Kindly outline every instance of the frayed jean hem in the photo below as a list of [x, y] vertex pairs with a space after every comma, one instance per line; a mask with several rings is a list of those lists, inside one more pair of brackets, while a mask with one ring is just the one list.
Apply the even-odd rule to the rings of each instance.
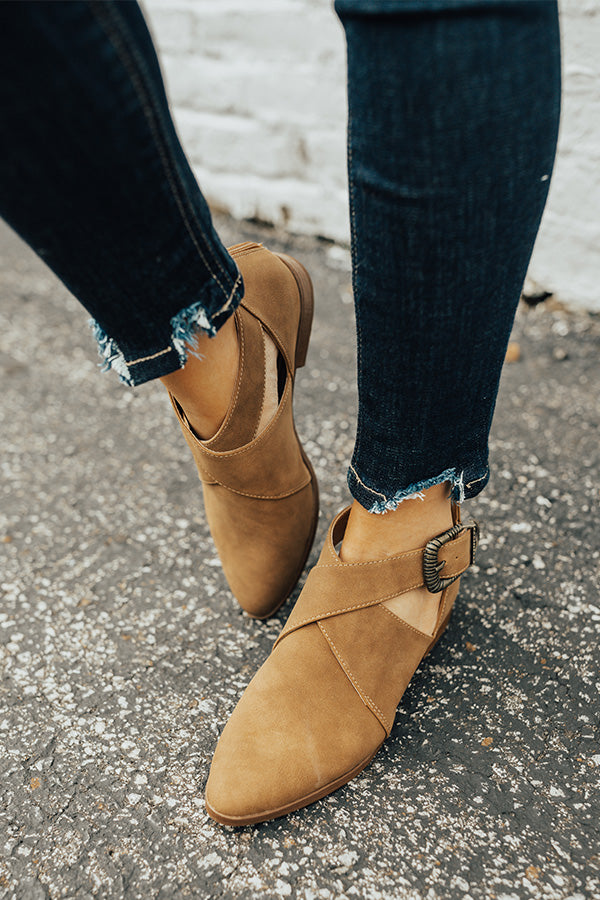
[[170, 329], [169, 344], [161, 349], [142, 354], [136, 353], [131, 354], [115, 339], [107, 334], [103, 327], [94, 319], [90, 319], [89, 323], [97, 343], [101, 361], [100, 366], [103, 371], [114, 370], [122, 383], [133, 386], [158, 378], [185, 366], [189, 355], [202, 358], [196, 350], [198, 333], [201, 332], [213, 337], [237, 307], [243, 296], [242, 276], [238, 276], [226, 303], [210, 317], [205, 306], [200, 300], [182, 309], [171, 318], [169, 323]]
[[348, 471], [348, 485], [353, 497], [369, 512], [375, 514], [383, 514], [396, 509], [403, 501], [415, 499], [424, 500], [425, 496], [423, 492], [434, 485], [450, 482], [452, 500], [456, 503], [460, 504], [466, 499], [473, 497], [483, 489], [489, 478], [489, 470], [486, 465], [481, 475], [470, 476], [466, 483], [464, 469], [450, 468], [431, 478], [416, 482], [387, 495], [368, 486], [359, 475], [352, 464]]

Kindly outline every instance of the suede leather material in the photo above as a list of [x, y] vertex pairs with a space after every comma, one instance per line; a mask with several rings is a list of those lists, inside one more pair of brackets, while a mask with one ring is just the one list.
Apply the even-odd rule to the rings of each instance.
[[269, 331], [284, 356], [288, 370], [293, 373], [295, 366], [295, 352], [300, 313], [298, 287], [291, 272], [281, 260], [261, 245], [248, 243], [229, 248], [230, 254], [236, 262], [243, 277], [245, 291], [242, 306], [257, 317]]
[[417, 630], [406, 623], [384, 606], [376, 605], [322, 621], [319, 625], [340, 664], [365, 704], [378, 719], [388, 735], [391, 733], [396, 709], [409, 682], [432, 641], [432, 637]]
[[[423, 585], [423, 548], [383, 560], [363, 563], [342, 563], [333, 543], [339, 538], [339, 529], [347, 523], [348, 510], [344, 510], [334, 520], [317, 565], [308, 576], [303, 593], [303, 602], [296, 604], [278, 641], [307, 622], [320, 620], [363, 607], [372, 606]], [[461, 574], [471, 565], [471, 532], [466, 529], [458, 537], [443, 546], [440, 550], [438, 558], [446, 563], [443, 570], [444, 578]]]
[[443, 622], [448, 620], [459, 592], [460, 580], [459, 578], [458, 580], [448, 587], [443, 593], [441, 600], [435, 630], [435, 634], [439, 633]]
[[275, 649], [249, 685], [224, 730], [215, 753], [206, 790], [207, 803], [221, 815], [233, 817], [251, 816], [256, 812], [276, 810], [326, 785], [353, 767], [357, 761], [369, 757], [385, 738], [385, 730], [363, 703], [337, 662], [317, 625], [311, 625], [294, 635], [294, 640]]
[[[244, 299], [235, 314], [240, 349], [238, 375], [230, 407], [221, 428], [211, 440], [203, 441], [197, 437], [174, 398], [172, 403], [187, 443], [193, 455], [203, 487], [206, 515], [230, 588], [242, 607], [251, 615], [264, 618], [272, 614], [289, 595], [299, 576], [311, 546], [318, 514], [318, 491], [314, 473], [302, 449], [295, 430], [292, 405], [297, 338], [303, 300], [295, 275], [279, 258], [260, 245], [247, 243], [229, 250], [239, 267], [245, 286]], [[277, 412], [265, 428], [257, 434], [265, 393], [265, 334], [271, 338], [287, 365], [287, 377]]]
[[[279, 500], [258, 500], [235, 494], [219, 485], [203, 485], [204, 501], [207, 518], [210, 523], [212, 536], [231, 590], [242, 606], [254, 616], [267, 617], [284, 593], [287, 597], [293, 589], [298, 572], [309, 549], [308, 543], [312, 537], [309, 527], [315, 513], [315, 500], [313, 486], [309, 483], [300, 491]], [[257, 533], [257, 522], [260, 522], [260, 533]]]
[[[432, 636], [421, 632], [387, 609], [377, 597], [401, 594], [414, 580], [413, 553], [365, 564], [343, 563], [334, 548], [343, 535], [349, 510], [345, 510], [333, 521], [320, 560], [310, 575], [290, 617], [271, 654], [244, 693], [225, 728], [216, 749], [206, 790], [208, 812], [224, 824], [243, 824], [270, 819], [310, 803], [354, 777], [374, 755], [384, 739], [391, 732], [397, 705], [421, 660], [442, 634], [458, 591], [458, 579], [441, 594], [437, 627]], [[468, 544], [458, 538], [448, 544], [446, 570], [463, 571], [471, 562], [470, 534], [467, 530]], [[415, 586], [423, 585], [422, 556], [420, 549], [420, 576]]]
[[212, 442], [203, 442], [197, 438], [178, 407], [174, 407], [187, 442], [193, 455], [202, 481], [211, 484], [219, 484], [238, 494], [257, 499], [276, 499], [288, 496], [300, 490], [312, 480], [312, 474], [306, 464], [294, 427], [292, 401], [292, 379], [288, 378], [277, 412], [267, 427], [253, 440], [232, 450], [221, 452], [214, 451], [207, 445]]
[[250, 442], [256, 437], [257, 427], [264, 399], [265, 385], [265, 354], [263, 329], [259, 321], [241, 306], [234, 314], [239, 347], [239, 363], [237, 380], [231, 404], [225, 419], [215, 436], [202, 444], [205, 449], [220, 452], [233, 450]]

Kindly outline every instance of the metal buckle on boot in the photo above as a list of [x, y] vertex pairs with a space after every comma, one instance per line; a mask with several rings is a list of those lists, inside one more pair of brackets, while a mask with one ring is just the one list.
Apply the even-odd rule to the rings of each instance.
[[467, 528], [471, 531], [471, 556], [470, 565], [473, 564], [479, 540], [479, 526], [474, 521], [467, 526], [459, 522], [447, 531], [428, 542], [423, 552], [423, 572], [425, 585], [428, 591], [433, 594], [441, 592], [459, 578], [460, 574], [444, 578], [440, 577], [440, 572], [446, 564], [446, 560], [439, 561], [438, 554], [441, 547], [456, 537]]

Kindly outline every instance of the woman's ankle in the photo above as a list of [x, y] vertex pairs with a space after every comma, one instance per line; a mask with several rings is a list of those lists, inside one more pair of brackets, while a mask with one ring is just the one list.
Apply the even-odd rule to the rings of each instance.
[[[423, 491], [424, 499], [417, 498], [403, 501], [396, 510], [380, 515], [369, 513], [355, 501], [351, 510], [339, 557], [345, 562], [365, 562], [393, 556], [422, 547], [434, 537], [450, 528], [453, 524], [452, 507], [449, 483], [444, 483]], [[427, 634], [433, 634], [438, 616], [441, 593], [432, 594], [423, 585], [386, 601], [383, 605], [409, 625]]]
[[192, 428], [201, 439], [207, 440], [214, 436], [223, 422], [229, 408], [236, 383], [239, 366], [239, 344], [234, 318], [232, 315], [219, 330], [215, 337], [200, 333], [184, 367], [159, 379], [175, 398], [183, 410]]
[[355, 500], [351, 509], [340, 553], [342, 560], [349, 562], [358, 562], [380, 559], [424, 546], [433, 537], [447, 530], [453, 525], [450, 485], [446, 482], [423, 491], [424, 499], [417, 498], [404, 500], [395, 510], [382, 514], [369, 513]]

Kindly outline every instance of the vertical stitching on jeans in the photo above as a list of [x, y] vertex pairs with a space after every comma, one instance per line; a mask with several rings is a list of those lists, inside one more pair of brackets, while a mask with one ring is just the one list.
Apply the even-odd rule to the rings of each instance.
[[220, 309], [214, 314], [213, 319], [218, 316], [225, 312], [229, 307], [233, 301], [234, 295], [242, 280], [241, 271], [240, 273], [238, 269], [238, 274], [235, 280], [231, 291], [226, 301]]
[[[349, 64], [349, 47], [347, 47], [347, 69], [348, 115], [347, 142], [349, 201], [351, 235], [352, 281], [354, 301], [357, 351], [357, 371], [359, 379], [362, 365], [362, 333], [358, 315], [357, 284], [356, 272], [357, 264], [357, 255], [355, 195], [355, 186], [353, 174], [352, 131], [352, 116], [351, 112], [348, 74]], [[356, 458], [360, 455], [361, 437], [360, 393], [359, 396], [359, 413], [357, 425], [356, 441], [352, 457]]]
[[[89, 3], [90, 10], [106, 33], [129, 76], [149, 127], [171, 191], [187, 231], [201, 259], [223, 293], [228, 295], [228, 289], [222, 284], [202, 250], [187, 215], [179, 191], [183, 189], [183, 197], [186, 193], [181, 183], [177, 186], [178, 174], [170, 156], [171, 150], [166, 134], [160, 105], [156, 103], [147, 75], [144, 62], [131, 40], [131, 49], [125, 42], [125, 32], [129, 33], [126, 25], [111, 4], [101, 4]], [[231, 278], [217, 259], [213, 258], [218, 267], [231, 283]], [[192, 217], [204, 239], [201, 226], [192, 208]], [[138, 73], [132, 63], [136, 61], [140, 70]], [[112, 20], [112, 25], [107, 19], [107, 14]], [[235, 286], [228, 299], [235, 290]]]
[[[134, 40], [131, 40], [131, 51], [137, 62], [141, 75], [145, 76], [145, 84], [142, 80], [142, 86], [146, 88], [154, 114], [162, 126], [164, 142], [167, 152], [172, 152], [167, 134], [164, 117], [160, 102], [156, 96], [151, 78], [148, 74], [145, 62], [136, 45]], [[109, 9], [115, 21], [120, 18], [120, 24], [123, 31], [127, 31], [131, 38], [131, 32], [127, 23], [117, 11], [118, 7], [111, 4]], [[188, 210], [196, 224], [201, 236], [205, 240], [202, 226], [189, 199], [187, 203]], [[187, 200], [187, 192], [171, 159], [167, 161], [171, 163], [172, 176], [179, 181], [179, 186], [182, 191], [183, 200]], [[231, 277], [216, 256], [213, 260], [225, 277], [231, 282]], [[210, 268], [209, 263], [203, 258], [205, 263], [221, 287], [220, 283]], [[237, 283], [240, 277], [238, 273]], [[182, 217], [184, 213], [182, 208]]]

